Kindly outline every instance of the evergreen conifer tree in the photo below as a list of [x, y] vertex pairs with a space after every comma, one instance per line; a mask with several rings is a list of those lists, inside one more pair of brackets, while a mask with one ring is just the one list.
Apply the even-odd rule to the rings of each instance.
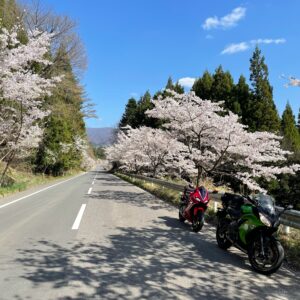
[[169, 89], [172, 90], [174, 85], [173, 86], [173, 82], [172, 77], [169, 77], [167, 81], [167, 83], [165, 89]]
[[233, 95], [234, 102], [233, 103], [233, 107], [234, 105], [233, 111], [237, 113], [242, 116], [242, 120], [244, 124], [247, 124], [247, 118], [250, 116], [247, 116], [247, 111], [249, 111], [250, 99], [250, 93], [248, 84], [246, 83], [246, 79], [242, 74], [239, 78], [238, 83], [235, 85]]
[[295, 119], [291, 106], [290, 106], [288, 102], [282, 116], [281, 126], [281, 130], [284, 138], [283, 139], [283, 145], [285, 149], [296, 152], [300, 150], [300, 135], [298, 130], [297, 129]]
[[126, 106], [125, 111], [123, 115], [119, 124], [119, 128], [125, 127], [127, 125], [132, 126], [130, 127], [136, 128], [138, 124], [137, 125], [137, 120], [136, 116], [137, 112], [137, 103], [135, 99], [134, 98], [130, 98]]
[[176, 93], [181, 94], [185, 93], [184, 92], [184, 87], [182, 86], [177, 82], [174, 86], [173, 89]]
[[206, 70], [201, 77], [196, 80], [192, 88], [196, 95], [202, 99], [212, 99], [211, 91], [212, 87], [213, 79], [211, 74]]
[[160, 95], [164, 98], [171, 96], [170, 93], [167, 92], [167, 90], [170, 90], [174, 91], [179, 94], [183, 94], [184, 92], [184, 88], [178, 82], [175, 84], [174, 85], [173, 81], [171, 77], [169, 77], [167, 83], [163, 92], [158, 92], [156, 93], [154, 98], [157, 98], [159, 94]]
[[216, 70], [213, 76], [213, 81], [211, 91], [211, 100], [214, 101], [224, 101], [224, 107], [229, 110], [237, 114], [241, 114], [241, 109], [240, 105], [238, 101], [234, 96], [234, 87], [235, 87], [233, 79], [229, 71], [224, 72], [222, 66], [219, 66]]
[[226, 105], [231, 96], [231, 95], [233, 87], [233, 81], [232, 77], [229, 72], [224, 73], [222, 66], [220, 65], [215, 71], [213, 75], [213, 80], [211, 96], [213, 101], [225, 101], [225, 106], [228, 106]]
[[149, 91], [147, 91], [140, 99], [138, 102], [137, 107], [136, 122], [137, 120], [137, 127], [144, 126], [152, 127], [156, 127], [156, 120], [150, 117], [146, 116], [145, 112], [149, 109], [151, 109], [153, 108], [153, 104], [151, 101], [151, 95]]
[[265, 131], [278, 132], [280, 128], [280, 121], [277, 110], [275, 104], [273, 100], [273, 91], [268, 79], [268, 68], [265, 62], [265, 58], [261, 54], [261, 50], [257, 46], [250, 61], [250, 79], [252, 86], [252, 92], [253, 96], [247, 115], [252, 117], [248, 119], [248, 123], [250, 130], [257, 131]]
[[[59, 175], [71, 168], [80, 166], [81, 157], [77, 151], [67, 145], [73, 145], [75, 140], [76, 136], [85, 137], [85, 124], [83, 118], [82, 108], [84, 100], [84, 92], [73, 72], [71, 64], [67, 54], [57, 53], [60, 57], [60, 61], [56, 61], [54, 56], [54, 63], [48, 71], [49, 72], [56, 75], [63, 75], [62, 80], [53, 91], [51, 96], [46, 99], [47, 106], [51, 113], [46, 122], [43, 139], [38, 150], [35, 162], [37, 166], [35, 170], [54, 175]], [[63, 46], [58, 51], [65, 51]]]
[[297, 127], [300, 135], [300, 108], [299, 110], [297, 123]]

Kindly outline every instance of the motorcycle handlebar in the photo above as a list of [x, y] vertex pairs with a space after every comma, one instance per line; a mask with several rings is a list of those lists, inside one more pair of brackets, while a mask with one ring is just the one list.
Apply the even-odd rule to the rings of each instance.
[[292, 210], [293, 209], [293, 205], [289, 205], [285, 207], [282, 209], [283, 210], [279, 212], [278, 214], [279, 218], [284, 212], [288, 210]]
[[243, 196], [244, 198], [253, 204], [257, 206], [257, 201], [253, 199], [249, 196]]

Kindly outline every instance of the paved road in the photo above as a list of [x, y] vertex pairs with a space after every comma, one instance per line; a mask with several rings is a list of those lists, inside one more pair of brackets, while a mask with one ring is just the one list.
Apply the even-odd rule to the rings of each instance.
[[[20, 195], [0, 200], [0, 300], [27, 299], [62, 299], [66, 300], [85, 299], [268, 299], [300, 299], [300, 284], [299, 275], [283, 268], [271, 277], [256, 274], [251, 269], [246, 257], [237, 250], [223, 251], [216, 246], [213, 228], [208, 225], [198, 234], [193, 233], [188, 225], [180, 224], [177, 219], [177, 210], [136, 187], [102, 171], [94, 171], [77, 177], [4, 207], [4, 205], [18, 199]], [[77, 217], [80, 210], [83, 218]]]

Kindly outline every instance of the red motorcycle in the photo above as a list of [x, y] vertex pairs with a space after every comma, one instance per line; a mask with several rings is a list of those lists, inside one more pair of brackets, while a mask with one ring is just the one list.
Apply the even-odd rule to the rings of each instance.
[[204, 215], [209, 203], [209, 194], [207, 190], [202, 186], [195, 188], [190, 186], [185, 187], [184, 191], [181, 198], [181, 202], [179, 208], [179, 219], [181, 223], [187, 220], [192, 223], [192, 229], [194, 232], [198, 232], [202, 229], [204, 222]]

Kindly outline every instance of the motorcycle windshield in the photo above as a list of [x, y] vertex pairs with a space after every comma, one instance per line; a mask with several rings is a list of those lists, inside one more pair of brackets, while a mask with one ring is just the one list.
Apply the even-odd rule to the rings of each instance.
[[274, 216], [276, 213], [275, 209], [274, 200], [271, 196], [263, 194], [258, 194], [253, 197], [257, 202], [259, 210], [260, 210], [265, 214], [272, 216]]
[[202, 186], [200, 187], [199, 188], [199, 192], [201, 196], [202, 200], [203, 199], [205, 198], [207, 193], [206, 189]]

